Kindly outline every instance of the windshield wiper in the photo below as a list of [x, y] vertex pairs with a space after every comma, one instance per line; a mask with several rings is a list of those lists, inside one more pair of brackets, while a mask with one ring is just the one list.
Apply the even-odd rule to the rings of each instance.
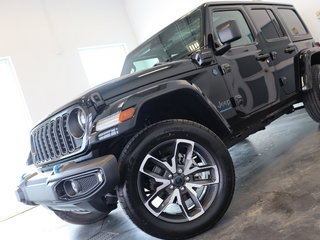
[[153, 65], [153, 67], [165, 64], [173, 60], [169, 59], [167, 59], [167, 60], [159, 62]]

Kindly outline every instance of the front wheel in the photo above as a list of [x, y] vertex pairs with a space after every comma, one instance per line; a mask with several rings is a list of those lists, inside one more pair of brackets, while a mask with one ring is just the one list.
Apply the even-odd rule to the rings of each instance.
[[317, 122], [320, 123], [320, 65], [313, 65], [311, 69], [312, 71], [312, 86], [314, 87], [303, 95], [303, 101], [307, 112], [312, 119]]
[[144, 231], [156, 237], [168, 239], [183, 239], [192, 237], [201, 233], [214, 226], [225, 213], [231, 201], [233, 195], [235, 178], [233, 164], [228, 151], [223, 143], [215, 134], [205, 127], [193, 122], [182, 120], [167, 120], [153, 125], [141, 131], [128, 143], [120, 157], [121, 182], [118, 189], [118, 197], [124, 209], [133, 222]]

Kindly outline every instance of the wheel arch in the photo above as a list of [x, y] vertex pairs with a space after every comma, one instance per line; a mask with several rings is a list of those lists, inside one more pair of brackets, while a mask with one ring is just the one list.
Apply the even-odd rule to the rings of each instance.
[[319, 51], [315, 53], [314, 53], [311, 58], [311, 65], [313, 65], [320, 64], [320, 51]]
[[316, 47], [305, 49], [298, 53], [295, 58], [296, 73], [297, 81], [300, 84], [297, 86], [300, 86], [300, 90], [305, 91], [307, 91], [313, 88], [312, 79], [312, 75], [311, 66], [313, 65], [320, 64], [320, 48]]
[[141, 129], [145, 126], [167, 119], [183, 119], [197, 122], [207, 127], [213, 131], [222, 139], [231, 134], [232, 131], [227, 121], [223, 117], [212, 102], [204, 95], [198, 87], [184, 80], [178, 80], [165, 83], [132, 96], [126, 101], [124, 109], [134, 105], [136, 109], [135, 116], [131, 123], [137, 129]]

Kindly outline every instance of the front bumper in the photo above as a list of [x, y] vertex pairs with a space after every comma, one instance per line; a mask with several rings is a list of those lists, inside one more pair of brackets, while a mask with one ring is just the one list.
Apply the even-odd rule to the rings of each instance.
[[16, 191], [16, 196], [20, 202], [30, 205], [42, 205], [52, 210], [71, 211], [107, 212], [106, 201], [104, 197], [106, 194], [114, 190], [119, 180], [119, 173], [117, 159], [112, 155], [107, 155], [107, 156], [85, 161], [79, 163], [71, 162], [60, 168], [61, 170], [57, 172], [41, 173], [35, 173], [27, 175], [21, 183]]

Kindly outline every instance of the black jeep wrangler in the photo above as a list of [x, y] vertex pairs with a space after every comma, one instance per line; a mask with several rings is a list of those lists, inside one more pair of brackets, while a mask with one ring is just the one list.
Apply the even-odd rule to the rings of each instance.
[[42, 205], [55, 212], [60, 218], [75, 224], [88, 224], [101, 220], [117, 207], [118, 200], [132, 221], [145, 232], [157, 237], [169, 239], [180, 239], [189, 238], [205, 231], [214, 226], [225, 213], [232, 199], [235, 183], [234, 167], [227, 149], [248, 136], [263, 129], [274, 120], [284, 114], [292, 113], [297, 103], [303, 102], [308, 113], [315, 121], [320, 122], [320, 51], [307, 28], [292, 5], [251, 2], [213, 2], [204, 4], [177, 20], [132, 51], [126, 58], [121, 77], [96, 87], [53, 113], [31, 131], [31, 152], [26, 164], [36, 167], [35, 173], [25, 174], [16, 192], [19, 201], [31, 205]]

